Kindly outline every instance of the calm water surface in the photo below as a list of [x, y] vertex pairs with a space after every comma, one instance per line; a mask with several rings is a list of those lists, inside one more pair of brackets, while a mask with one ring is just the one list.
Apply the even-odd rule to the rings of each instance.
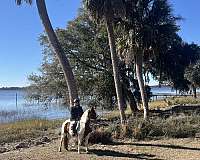
[[[52, 104], [47, 106], [47, 105], [30, 102], [25, 99], [25, 97], [26, 93], [24, 91], [20, 90], [0, 90], [0, 123], [9, 122], [18, 120], [36, 118], [49, 119], [68, 118], [69, 116], [69, 111], [66, 106], [60, 105], [56, 103], [52, 103]], [[16, 103], [16, 94], [17, 96], [17, 106]]]

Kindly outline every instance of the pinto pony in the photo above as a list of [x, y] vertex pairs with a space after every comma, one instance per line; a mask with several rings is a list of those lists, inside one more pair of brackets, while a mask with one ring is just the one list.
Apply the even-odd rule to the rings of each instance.
[[[77, 134], [75, 136], [77, 137], [78, 141], [78, 153], [80, 153], [80, 147], [83, 143], [83, 141], [85, 141], [86, 153], [88, 152], [88, 141], [90, 134], [92, 131], [90, 124], [91, 120], [96, 120], [97, 117], [96, 114], [95, 110], [92, 106], [91, 108], [86, 110], [81, 117], [80, 121], [79, 121], [77, 129]], [[62, 144], [64, 141], [64, 146], [67, 151], [68, 149], [68, 143], [71, 137], [73, 137], [71, 132], [70, 131], [70, 119], [69, 119], [64, 122], [63, 122], [61, 130], [61, 135], [59, 151], [61, 152]]]

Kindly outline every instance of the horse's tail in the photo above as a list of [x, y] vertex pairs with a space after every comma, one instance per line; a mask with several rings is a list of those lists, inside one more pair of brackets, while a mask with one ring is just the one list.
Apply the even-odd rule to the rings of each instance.
[[67, 151], [68, 147], [69, 137], [69, 132], [70, 120], [65, 120], [67, 121], [63, 122], [61, 130], [61, 137], [63, 138], [64, 146], [64, 147]]

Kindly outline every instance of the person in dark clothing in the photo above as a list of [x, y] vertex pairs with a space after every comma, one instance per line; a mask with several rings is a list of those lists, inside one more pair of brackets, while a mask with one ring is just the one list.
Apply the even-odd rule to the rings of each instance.
[[70, 120], [71, 120], [74, 121], [72, 120], [79, 121], [83, 113], [83, 111], [82, 107], [81, 107], [78, 99], [76, 99], [75, 98], [73, 107], [71, 107], [71, 116]]
[[76, 129], [78, 125], [78, 120], [79, 122], [83, 113], [83, 110], [81, 106], [80, 105], [79, 99], [74, 99], [74, 104], [71, 108], [70, 114], [71, 114], [70, 120], [71, 122], [71, 127], [72, 135], [75, 135], [76, 133]]

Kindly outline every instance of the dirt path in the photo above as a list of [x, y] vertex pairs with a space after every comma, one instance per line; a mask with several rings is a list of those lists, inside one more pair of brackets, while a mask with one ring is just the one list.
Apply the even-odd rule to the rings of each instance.
[[104, 160], [118, 159], [122, 160], [129, 159], [138, 160], [142, 159], [147, 160], [200, 160], [200, 140], [196, 139], [172, 139], [168, 140], [162, 140], [152, 141], [144, 142], [146, 141], [132, 142], [126, 142], [120, 143], [113, 145], [96, 145], [90, 146], [90, 154], [85, 154], [83, 149], [81, 154], [77, 154], [77, 151], [73, 150], [68, 152], [63, 150], [62, 152], [58, 152], [58, 144], [59, 144], [58, 140], [54, 140], [54, 141], [48, 144], [36, 146], [29, 148], [23, 149], [7, 152], [0, 154], [0, 160], [77, 160], [82, 159], [80, 160], [85, 160], [106, 159]]

